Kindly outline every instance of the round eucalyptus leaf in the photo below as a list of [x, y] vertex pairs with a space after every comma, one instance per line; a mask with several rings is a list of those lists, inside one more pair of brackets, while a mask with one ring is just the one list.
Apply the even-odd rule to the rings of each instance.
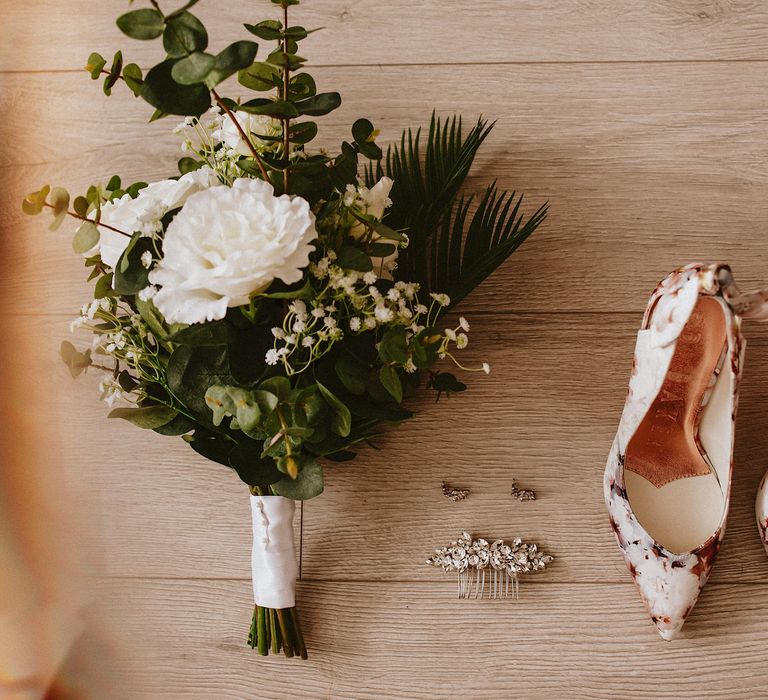
[[307, 73], [300, 73], [291, 77], [289, 84], [289, 99], [300, 100], [314, 96], [317, 90], [315, 80]]
[[191, 85], [203, 83], [215, 65], [216, 59], [213, 55], [202, 52], [196, 52], [180, 60], [172, 67], [171, 74], [174, 81], [181, 85]]
[[305, 144], [313, 140], [317, 136], [318, 130], [318, 125], [314, 122], [303, 122], [301, 123], [291, 125], [289, 132], [291, 142], [297, 144]]
[[90, 221], [84, 221], [78, 229], [73, 239], [72, 246], [75, 253], [81, 254], [85, 254], [96, 246], [99, 242], [100, 234], [96, 225]]
[[213, 68], [206, 80], [207, 87], [212, 88], [222, 82], [235, 73], [250, 66], [253, 62], [258, 50], [258, 44], [251, 41], [237, 41], [227, 47], [216, 55]]
[[199, 116], [210, 108], [211, 98], [208, 89], [203, 85], [180, 85], [172, 78], [172, 70], [177, 61], [173, 60], [166, 60], [151, 69], [147, 74], [141, 89], [141, 97], [151, 105], [164, 114], [172, 114], [184, 116]]
[[204, 26], [198, 18], [185, 10], [169, 19], [163, 33], [163, 45], [170, 58], [181, 58], [193, 53], [203, 51], [208, 47], [208, 35]]
[[271, 486], [274, 492], [279, 495], [295, 500], [307, 500], [321, 494], [324, 487], [322, 466], [315, 460], [305, 462], [299, 471], [295, 480], [287, 476]]
[[131, 38], [139, 40], [150, 40], [159, 37], [163, 32], [165, 25], [162, 15], [155, 9], [146, 8], [129, 12], [118, 17], [116, 22], [119, 29], [125, 34]]
[[238, 81], [245, 87], [257, 91], [266, 91], [271, 90], [280, 84], [280, 73], [278, 68], [274, 65], [262, 62], [257, 62], [239, 71], [238, 76]]
[[341, 104], [341, 97], [339, 93], [335, 92], [328, 92], [319, 94], [302, 101], [295, 103], [296, 108], [300, 114], [311, 116], [323, 116], [338, 108]]

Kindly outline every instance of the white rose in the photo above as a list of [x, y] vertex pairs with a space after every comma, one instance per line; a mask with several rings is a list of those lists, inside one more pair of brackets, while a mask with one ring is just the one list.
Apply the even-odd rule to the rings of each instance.
[[[258, 137], [263, 135], [274, 136], [280, 131], [281, 127], [279, 122], [266, 115], [256, 115], [243, 112], [236, 112], [235, 116], [243, 131], [250, 137], [257, 137], [255, 145], [259, 148]], [[242, 137], [232, 118], [226, 117], [223, 121], [220, 130], [213, 135], [241, 155], [251, 156], [252, 152], [246, 141]]]
[[289, 285], [298, 282], [314, 248], [310, 243], [317, 237], [314, 216], [304, 198], [285, 196], [275, 197], [272, 185], [260, 180], [243, 178], [235, 181], [231, 188], [223, 187], [213, 188], [193, 194], [168, 227], [164, 240], [164, 257], [150, 274], [150, 282], [161, 287], [153, 298], [153, 302], [169, 323], [193, 324], [223, 318], [228, 308], [248, 304], [251, 295], [266, 288], [276, 278]]
[[[216, 186], [221, 184], [211, 169], [205, 167], [182, 176], [177, 180], [164, 180], [153, 183], [141, 190], [135, 200], [127, 194], [117, 200], [104, 204], [102, 208], [101, 222], [132, 235], [137, 231], [150, 235], [159, 229], [159, 221], [168, 211], [182, 206], [190, 195], [201, 190]], [[89, 255], [99, 252], [104, 263], [114, 268], [129, 242], [129, 238], [101, 226], [100, 231], [100, 240], [98, 245]]]

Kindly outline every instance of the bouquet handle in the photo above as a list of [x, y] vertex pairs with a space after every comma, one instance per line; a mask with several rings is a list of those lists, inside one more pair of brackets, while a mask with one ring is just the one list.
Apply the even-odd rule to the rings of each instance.
[[263, 655], [277, 653], [282, 649], [286, 656], [307, 658], [306, 651], [295, 605], [295, 592], [298, 567], [294, 543], [293, 521], [295, 512], [295, 501], [281, 496], [250, 496], [253, 528], [252, 573], [254, 600], [254, 612], [249, 637], [249, 644]]

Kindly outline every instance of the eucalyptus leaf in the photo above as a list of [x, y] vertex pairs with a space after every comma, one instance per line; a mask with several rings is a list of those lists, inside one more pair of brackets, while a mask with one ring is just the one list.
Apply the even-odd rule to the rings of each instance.
[[267, 62], [273, 64], [282, 68], [286, 68], [291, 71], [300, 69], [306, 61], [306, 59], [295, 54], [285, 52], [281, 49], [272, 52], [267, 58]]
[[204, 161], [195, 159], [190, 157], [183, 157], [178, 162], [178, 168], [181, 175], [198, 170], [205, 165]]
[[290, 126], [289, 133], [291, 142], [295, 144], [305, 144], [311, 141], [317, 136], [318, 130], [318, 125], [314, 122], [302, 122], [298, 123], [295, 123]]
[[121, 295], [135, 295], [149, 285], [149, 271], [144, 265], [141, 258], [144, 252], [154, 253], [152, 240], [142, 236], [138, 231], [133, 236], [128, 246], [119, 259], [114, 271], [114, 287], [116, 292]]
[[26, 214], [35, 215], [41, 213], [45, 205], [47, 197], [51, 190], [50, 186], [46, 185], [40, 190], [26, 195], [22, 203], [22, 209]]
[[278, 68], [271, 64], [263, 62], [255, 62], [250, 66], [243, 69], [238, 72], [238, 80], [240, 84], [249, 89], [260, 91], [268, 91], [278, 86], [281, 81], [280, 72]]
[[122, 51], [117, 51], [115, 55], [108, 75], [105, 79], [103, 86], [104, 94], [108, 96], [111, 94], [111, 89], [116, 83], [120, 77], [123, 64]]
[[236, 443], [221, 436], [206, 434], [199, 436], [195, 430], [195, 434], [189, 439], [185, 437], [193, 450], [208, 460], [230, 467], [229, 455], [236, 446]]
[[340, 399], [321, 383], [317, 382], [318, 388], [331, 409], [332, 413], [331, 422], [331, 429], [337, 434], [342, 437], [347, 437], [351, 431], [351, 414], [349, 409]]
[[276, 395], [281, 402], [287, 400], [291, 390], [290, 382], [286, 377], [280, 376], [274, 376], [262, 381], [259, 386], [260, 390]]
[[182, 85], [192, 85], [204, 82], [213, 69], [216, 62], [216, 58], [210, 54], [202, 52], [195, 52], [180, 60], [172, 66], [171, 76], [174, 81]]
[[326, 93], [321, 93], [309, 98], [295, 103], [295, 106], [299, 114], [311, 116], [320, 116], [325, 115], [338, 108], [341, 104], [341, 95], [337, 92], [328, 92]]
[[315, 95], [317, 90], [315, 80], [307, 73], [300, 73], [292, 76], [289, 81], [289, 99], [298, 100], [309, 98]]
[[122, 15], [117, 19], [116, 23], [119, 29], [126, 35], [131, 38], [139, 40], [150, 40], [159, 37], [163, 32], [165, 25], [164, 19], [160, 12], [155, 9], [145, 8], [129, 12]]
[[67, 366], [72, 377], [75, 378], [81, 374], [92, 364], [91, 357], [91, 350], [89, 349], [83, 352], [78, 351], [72, 343], [68, 341], [62, 341], [60, 348], [60, 357]]
[[195, 324], [181, 328], [170, 336], [170, 340], [175, 343], [184, 345], [201, 346], [210, 346], [227, 345], [231, 343], [235, 340], [235, 330], [228, 320], [223, 319], [201, 324]]
[[186, 10], [169, 18], [163, 32], [163, 45], [169, 58], [181, 58], [193, 53], [206, 50], [208, 43], [208, 35], [206, 29], [199, 19]]
[[181, 413], [180, 412], [177, 416], [167, 423], [153, 429], [156, 433], [166, 436], [177, 436], [184, 435], [195, 429], [196, 424], [193, 420]]
[[209, 347], [181, 345], [174, 350], [168, 362], [166, 375], [169, 387], [173, 393], [203, 425], [213, 428], [211, 413], [205, 401], [205, 394], [209, 387], [217, 384], [232, 385], [233, 381], [230, 373], [226, 346]]
[[367, 369], [358, 362], [347, 356], [341, 356], [336, 361], [334, 366], [335, 372], [340, 381], [344, 384], [345, 388], [353, 394], [360, 395], [364, 394], [366, 386], [365, 381], [367, 374]]
[[78, 216], [85, 217], [89, 210], [90, 205], [87, 199], [83, 196], [79, 196], [74, 199], [73, 204], [73, 209]]
[[80, 226], [75, 234], [72, 242], [72, 246], [75, 253], [80, 254], [85, 254], [92, 249], [98, 244], [100, 237], [100, 233], [96, 225], [90, 221], [84, 221]]
[[161, 315], [151, 300], [144, 301], [137, 296], [134, 301], [136, 307], [138, 312], [150, 329], [158, 342], [162, 343], [164, 342], [168, 332]]
[[94, 291], [94, 299], [100, 299], [114, 296], [114, 291], [112, 285], [113, 273], [109, 273], [98, 278]]
[[390, 395], [394, 398], [397, 403], [401, 403], [403, 398], [403, 390], [400, 378], [395, 368], [391, 365], [383, 365], [380, 370], [379, 375], [379, 379], [381, 383]]
[[310, 499], [321, 494], [324, 487], [322, 466], [316, 460], [312, 460], [305, 463], [299, 471], [295, 480], [288, 477], [284, 478], [271, 486], [276, 494], [294, 500], [301, 501]]
[[126, 420], [136, 426], [145, 429], [155, 429], [167, 424], [178, 415], [178, 411], [169, 407], [161, 405], [133, 408], [121, 408], [113, 409], [108, 415], [109, 418], [120, 418]]
[[291, 118], [298, 117], [299, 113], [293, 103], [281, 100], [272, 100], [264, 98], [258, 98], [238, 105], [238, 111], [248, 112], [246, 113], [272, 116], [280, 118]]
[[244, 24], [244, 28], [252, 34], [262, 39], [269, 41], [274, 41], [282, 39], [282, 23], [276, 20], [265, 20], [257, 24]]
[[229, 454], [229, 464], [235, 470], [242, 481], [247, 484], [253, 486], [268, 485], [276, 483], [284, 478], [284, 474], [279, 471], [271, 458], [261, 458], [262, 449], [260, 444], [245, 443], [234, 448]]
[[237, 41], [227, 47], [216, 55], [213, 68], [208, 75], [205, 82], [209, 88], [213, 88], [237, 72], [251, 66], [258, 51], [258, 44], [251, 41]]
[[136, 63], [131, 63], [126, 65], [125, 65], [122, 72], [123, 78], [126, 84], [136, 97], [140, 96], [141, 92], [141, 87], [143, 83], [143, 74], [141, 69]]
[[86, 70], [90, 73], [92, 80], [97, 80], [100, 76], [106, 64], [106, 59], [98, 53], [95, 52], [90, 54], [86, 67]]
[[173, 68], [176, 64], [176, 60], [167, 60], [152, 68], [147, 74], [141, 89], [141, 97], [160, 112], [160, 116], [171, 114], [186, 116], [199, 116], [209, 109], [211, 102], [211, 97], [208, 89], [203, 85], [180, 85], [172, 77]]

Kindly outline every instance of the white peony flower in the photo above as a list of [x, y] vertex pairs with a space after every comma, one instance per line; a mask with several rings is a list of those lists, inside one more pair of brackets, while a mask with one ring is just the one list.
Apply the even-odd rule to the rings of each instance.
[[[101, 222], [132, 235], [137, 231], [150, 235], [158, 231], [159, 221], [168, 211], [182, 206], [190, 195], [201, 190], [216, 186], [221, 184], [211, 169], [207, 167], [186, 174], [177, 180], [164, 180], [153, 183], [141, 190], [135, 200], [128, 194], [102, 206]], [[97, 246], [89, 255], [99, 252], [104, 263], [114, 268], [129, 242], [129, 238], [101, 226], [100, 231], [100, 240]]]
[[316, 238], [315, 219], [306, 201], [299, 197], [275, 196], [271, 185], [261, 180], [242, 178], [235, 181], [232, 187], [211, 188], [190, 196], [185, 206], [169, 225], [164, 238], [164, 256], [150, 274], [150, 282], [161, 287], [152, 300], [168, 322], [191, 324], [223, 318], [228, 308], [246, 304], [252, 294], [265, 289], [277, 278], [289, 285], [298, 282], [314, 248], [310, 243]]
[[[243, 130], [252, 140], [257, 148], [265, 146], [268, 142], [259, 142], [258, 137], [263, 135], [274, 136], [281, 130], [280, 122], [266, 115], [256, 115], [243, 112], [234, 112], [237, 120]], [[225, 118], [221, 124], [220, 129], [213, 135], [239, 154], [250, 156], [252, 152], [246, 141], [242, 137], [234, 122], [231, 118]]]

